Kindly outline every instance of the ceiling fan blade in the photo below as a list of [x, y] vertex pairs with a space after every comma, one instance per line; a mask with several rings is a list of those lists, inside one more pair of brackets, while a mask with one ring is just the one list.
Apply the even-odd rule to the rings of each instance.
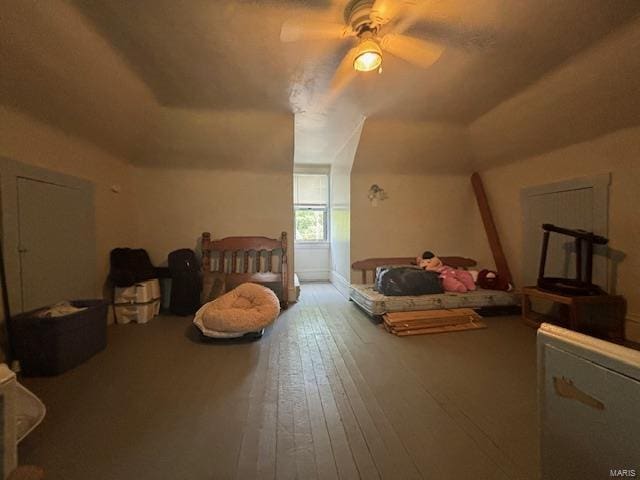
[[357, 48], [352, 48], [345, 56], [340, 63], [337, 68], [333, 78], [332, 79], [330, 88], [332, 93], [340, 93], [356, 75], [356, 72], [353, 66], [357, 50]]
[[382, 49], [408, 62], [425, 69], [434, 64], [440, 57], [445, 48], [434, 43], [403, 35], [393, 34], [388, 34], [383, 37], [380, 43]]
[[390, 22], [405, 10], [416, 5], [416, 0], [375, 0], [370, 12], [370, 18], [373, 23], [379, 25], [384, 25]]
[[283, 42], [293, 42], [301, 40], [322, 40], [320, 39], [337, 40], [342, 39], [353, 35], [351, 29], [342, 24], [319, 21], [295, 21], [291, 20], [284, 23], [281, 28], [280, 39]]
[[338, 66], [330, 84], [329, 90], [323, 97], [320, 103], [321, 108], [328, 108], [356, 76], [356, 72], [353, 66], [353, 62], [356, 56], [357, 48], [351, 48], [342, 60]]
[[393, 27], [393, 32], [397, 34], [403, 34], [417, 23], [426, 18], [432, 17], [435, 12], [429, 9], [431, 2], [421, 1], [419, 3], [408, 6], [402, 16]]

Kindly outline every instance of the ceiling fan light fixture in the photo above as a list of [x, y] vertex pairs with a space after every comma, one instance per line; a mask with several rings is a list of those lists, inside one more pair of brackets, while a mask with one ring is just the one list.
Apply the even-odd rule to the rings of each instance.
[[362, 72], [367, 72], [379, 69], [382, 63], [382, 52], [377, 42], [371, 39], [366, 39], [361, 41], [357, 48], [356, 55], [353, 64], [354, 70]]

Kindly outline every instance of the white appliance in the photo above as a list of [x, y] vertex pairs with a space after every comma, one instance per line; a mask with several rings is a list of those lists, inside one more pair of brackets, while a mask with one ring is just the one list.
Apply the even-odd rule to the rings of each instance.
[[640, 477], [640, 351], [628, 348], [549, 324], [543, 324], [538, 331], [538, 387], [541, 441], [541, 480], [578, 480], [602, 478], [631, 478]]
[[17, 382], [15, 373], [8, 368], [6, 364], [0, 364], [0, 406], [1, 426], [0, 430], [2, 450], [2, 458], [0, 462], [1, 469], [0, 478], [6, 478], [17, 465], [17, 444], [27, 436], [41, 422], [45, 415], [46, 409], [44, 405], [34, 394]]

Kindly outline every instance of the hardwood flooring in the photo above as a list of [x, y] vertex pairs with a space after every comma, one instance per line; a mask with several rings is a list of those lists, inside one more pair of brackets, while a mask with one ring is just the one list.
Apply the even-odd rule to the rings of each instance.
[[375, 325], [352, 303], [347, 301], [329, 284], [303, 284], [301, 301], [287, 310], [258, 342], [226, 344], [200, 342], [187, 318], [161, 316], [146, 325], [110, 326], [108, 348], [87, 363], [58, 377], [21, 380], [43, 399], [49, 411], [44, 423], [20, 445], [20, 463], [43, 465], [49, 479], [338, 479], [537, 479], [538, 462], [535, 351], [535, 333], [514, 317], [487, 318], [488, 329], [435, 335], [398, 338]]

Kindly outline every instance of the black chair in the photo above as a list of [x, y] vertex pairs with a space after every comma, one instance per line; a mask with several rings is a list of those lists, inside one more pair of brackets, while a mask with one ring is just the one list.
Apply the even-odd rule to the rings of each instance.
[[[603, 295], [607, 293], [592, 282], [594, 245], [604, 245], [608, 244], [608, 239], [588, 231], [564, 228], [549, 224], [542, 224], [544, 232], [537, 285], [539, 289], [571, 296], [594, 295]], [[575, 238], [576, 266], [576, 278], [550, 277], [545, 276], [545, 272], [550, 234], [551, 232]]]
[[168, 265], [172, 280], [170, 302], [170, 310], [173, 314], [184, 316], [193, 314], [200, 308], [200, 294], [202, 286], [200, 272], [200, 266], [194, 251], [189, 249], [181, 249], [171, 252], [168, 256]]

